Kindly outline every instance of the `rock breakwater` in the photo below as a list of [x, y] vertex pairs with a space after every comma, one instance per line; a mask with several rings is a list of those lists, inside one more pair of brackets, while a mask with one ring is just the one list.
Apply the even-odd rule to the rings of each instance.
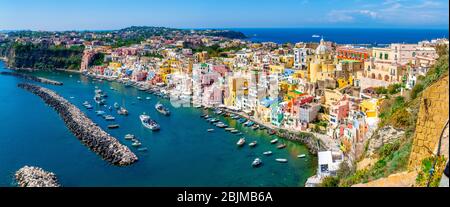
[[58, 183], [56, 175], [54, 173], [43, 170], [42, 168], [30, 166], [24, 166], [15, 173], [15, 178], [18, 184], [18, 186], [23, 187], [60, 187], [60, 184]]
[[56, 110], [63, 120], [68, 128], [81, 142], [99, 155], [105, 160], [114, 165], [121, 166], [126, 166], [132, 164], [138, 160], [137, 156], [126, 146], [121, 144], [118, 140], [110, 135], [99, 127], [75, 106], [53, 91], [46, 88], [31, 84], [26, 83], [22, 83], [17, 86], [26, 90], [40, 97], [47, 104]]

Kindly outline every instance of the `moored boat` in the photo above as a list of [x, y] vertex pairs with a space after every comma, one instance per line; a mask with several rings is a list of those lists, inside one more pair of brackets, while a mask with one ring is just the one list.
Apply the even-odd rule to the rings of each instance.
[[139, 116], [141, 117], [140, 118], [141, 122], [144, 126], [145, 127], [154, 131], [157, 130], [161, 129], [160, 128], [159, 124], [157, 124], [157, 122], [151, 119], [150, 116], [143, 114]]
[[287, 159], [281, 158], [276, 158], [278, 159], [274, 159], [278, 162], [282, 163], [286, 163], [289, 161]]
[[301, 154], [296, 157], [300, 158], [305, 158], [307, 156], [305, 154]]
[[215, 131], [213, 130], [215, 129], [209, 129], [206, 131], [211, 132]]
[[167, 108], [163, 105], [159, 103], [158, 102], [155, 106], [155, 109], [160, 113], [164, 115], [169, 116], [170, 114], [170, 112], [168, 108]]
[[111, 124], [113, 125], [108, 125], [109, 130], [110, 129], [114, 129], [119, 128], [119, 125], [117, 124]]
[[262, 163], [261, 159], [260, 158], [256, 158], [252, 163], [253, 168], [254, 167], [257, 167], [261, 165]]
[[271, 144], [274, 144], [278, 142], [278, 139], [273, 139], [272, 141], [271, 139]]
[[263, 155], [269, 156], [267, 155], [272, 155], [272, 151], [265, 151], [267, 152], [263, 152]]
[[282, 149], [286, 147], [286, 144], [282, 143], [283, 144], [279, 144], [277, 147], [278, 149]]
[[128, 115], [128, 111], [123, 107], [119, 107], [121, 108], [116, 112], [120, 115]]
[[241, 147], [242, 146], [244, 145], [246, 141], [245, 142], [245, 138], [243, 138], [239, 139], [239, 141], [237, 143], [237, 145]]
[[126, 136], [125, 134], [125, 140], [131, 140], [135, 138], [135, 136], [131, 134], [127, 134]]
[[249, 146], [250, 147], [255, 147], [257, 145], [257, 141], [254, 141], [250, 143]]

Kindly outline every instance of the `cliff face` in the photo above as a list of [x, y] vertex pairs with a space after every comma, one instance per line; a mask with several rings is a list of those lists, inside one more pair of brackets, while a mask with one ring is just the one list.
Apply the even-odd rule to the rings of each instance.
[[73, 47], [69, 48], [61, 47], [49, 46], [41, 44], [18, 44], [16, 43], [10, 48], [7, 56], [8, 60], [8, 67], [12, 68], [25, 69], [61, 69], [78, 70], [80, 66], [84, 48], [82, 47]]

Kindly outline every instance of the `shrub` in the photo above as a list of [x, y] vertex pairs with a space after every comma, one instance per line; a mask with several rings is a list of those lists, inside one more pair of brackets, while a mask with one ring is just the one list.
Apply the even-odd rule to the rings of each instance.
[[320, 186], [323, 187], [338, 187], [339, 183], [339, 178], [330, 176], [328, 176], [324, 178], [323, 177], [322, 182]]

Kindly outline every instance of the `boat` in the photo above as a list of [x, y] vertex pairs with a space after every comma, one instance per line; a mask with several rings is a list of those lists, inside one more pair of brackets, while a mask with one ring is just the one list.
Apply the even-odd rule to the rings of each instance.
[[126, 136], [125, 134], [125, 139], [127, 140], [131, 140], [135, 138], [135, 136], [131, 134], [127, 134]]
[[114, 129], [119, 128], [119, 125], [117, 124], [111, 124], [113, 125], [108, 125], [109, 130], [110, 129]]
[[74, 99], [76, 97], [71, 96], [70, 99]]
[[319, 38], [320, 36], [315, 34], [311, 36], [314, 38]]
[[85, 106], [90, 104], [88, 103], [90, 102], [86, 101], [82, 103], [84, 104], [82, 105], [86, 105]]
[[278, 149], [282, 149], [286, 147], [286, 144], [283, 143], [277, 146]]
[[253, 130], [257, 130], [259, 127], [259, 125], [255, 125], [251, 127]]
[[141, 97], [137, 97], [138, 100], [142, 100], [142, 98]]
[[250, 147], [255, 147], [257, 145], [257, 141], [254, 141], [250, 143], [249, 146]]
[[92, 109], [94, 107], [92, 105], [88, 104], [84, 106], [88, 109]]
[[231, 131], [235, 130], [235, 128], [225, 128], [226, 131]]
[[119, 107], [121, 108], [116, 112], [120, 115], [126, 115], [124, 116], [128, 115], [128, 111], [123, 107]]
[[143, 114], [139, 116], [141, 117], [140, 118], [141, 122], [145, 127], [150, 129], [154, 131], [157, 130], [161, 129], [160, 128], [159, 124], [157, 124], [157, 122], [151, 119], [150, 116]]
[[265, 130], [267, 128], [264, 126], [259, 126], [260, 131], [261, 130]]
[[255, 123], [253, 121], [249, 121], [246, 125], [248, 127], [252, 127]]
[[271, 139], [271, 144], [274, 144], [278, 142], [278, 139], [273, 139], [272, 141]]
[[103, 105], [104, 103], [104, 101], [101, 96], [97, 95], [94, 96], [94, 101], [98, 104]]
[[146, 100], [150, 100], [151, 98], [150, 97], [146, 97]]
[[243, 146], [245, 143], [245, 138], [241, 138], [237, 143], [238, 146]]
[[232, 133], [238, 133], [239, 131], [235, 129], [230, 131]]
[[243, 123], [247, 121], [247, 119], [243, 118], [242, 118], [238, 120], [239, 123]]
[[209, 129], [206, 131], [211, 132], [215, 131], [213, 130], [215, 129]]
[[263, 155], [269, 156], [267, 155], [272, 155], [272, 151], [265, 151], [267, 152], [263, 152]]
[[162, 105], [163, 104], [158, 103], [155, 105], [155, 109], [160, 113], [164, 115], [169, 116], [170, 114], [170, 113], [169, 109]]
[[256, 158], [252, 163], [253, 168], [254, 167], [257, 167], [261, 165], [262, 163], [261, 159], [260, 158]]
[[278, 159], [274, 159], [278, 162], [282, 163], [286, 163], [289, 161], [287, 159], [279, 158]]
[[305, 158], [307, 156], [305, 154], [301, 154], [296, 157], [300, 158]]
[[104, 115], [103, 118], [108, 121], [112, 121], [115, 120], [115, 117], [110, 115]]
[[142, 144], [138, 141], [136, 142], [134, 142], [133, 141], [132, 146], [137, 147], [141, 146]]
[[271, 129], [268, 131], [269, 135], [275, 135], [276, 133], [276, 131], [272, 129]]
[[115, 109], [118, 109], [120, 107], [118, 103], [116, 101], [113, 106], [114, 106]]
[[144, 147], [142, 148], [138, 148], [138, 151], [144, 152], [142, 151], [148, 151], [148, 149]]
[[101, 116], [105, 114], [107, 112], [103, 111], [99, 110], [100, 111], [96, 111], [96, 115], [99, 116]]

